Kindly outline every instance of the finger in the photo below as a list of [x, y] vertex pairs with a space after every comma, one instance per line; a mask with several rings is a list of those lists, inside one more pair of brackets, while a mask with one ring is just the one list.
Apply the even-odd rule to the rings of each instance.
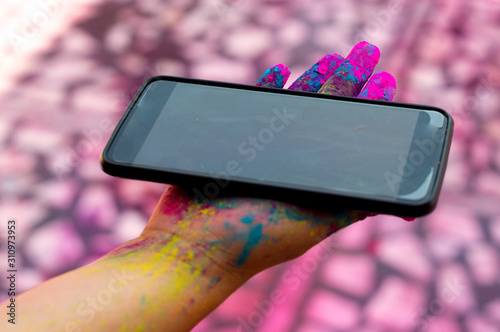
[[346, 59], [336, 70], [334, 74], [328, 79], [318, 92], [343, 96], [357, 96], [373, 72], [374, 69], [380, 58], [380, 50], [375, 46], [366, 42], [361, 42], [356, 45]]
[[321, 59], [297, 79], [289, 88], [291, 90], [295, 90], [313, 92], [317, 92], [323, 85], [326, 81], [335, 71], [345, 59], [341, 55], [335, 54], [329, 54]]
[[290, 71], [288, 67], [282, 64], [278, 64], [270, 68], [263, 74], [259, 80], [256, 85], [259, 86], [275, 88], [283, 88], [290, 75]]
[[396, 90], [396, 82], [393, 76], [386, 72], [380, 72], [373, 75], [362, 90], [358, 96], [360, 98], [378, 100], [392, 101], [394, 97]]

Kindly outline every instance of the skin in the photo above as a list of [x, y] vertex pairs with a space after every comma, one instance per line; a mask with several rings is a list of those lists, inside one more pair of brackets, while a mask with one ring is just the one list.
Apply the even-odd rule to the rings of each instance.
[[[54, 278], [16, 297], [18, 307], [15, 329], [21, 331], [188, 331], [213, 310], [246, 281], [262, 270], [297, 257], [333, 233], [372, 214], [358, 211], [346, 210], [339, 206], [336, 213], [314, 210], [282, 202], [252, 198], [218, 198], [202, 202], [193, 199], [180, 187], [168, 186], [143, 232], [139, 237], [124, 244], [93, 263]], [[395, 92], [395, 81], [388, 73], [377, 73], [369, 80], [380, 55], [378, 48], [364, 42], [357, 45], [346, 59], [336, 54], [327, 55], [309, 69], [291, 85], [292, 89], [314, 92], [338, 94], [391, 101]], [[257, 85], [280, 88], [285, 85], [290, 73], [285, 65], [277, 65], [266, 71]], [[7, 331], [14, 327], [3, 318], [0, 324], [0, 330]]]

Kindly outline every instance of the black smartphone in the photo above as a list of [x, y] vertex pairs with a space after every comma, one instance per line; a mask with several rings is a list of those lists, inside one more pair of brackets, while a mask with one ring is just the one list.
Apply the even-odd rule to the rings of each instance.
[[180, 185], [187, 189], [196, 199], [207, 200], [226, 195], [264, 198], [291, 202], [299, 205], [331, 210], [346, 208], [412, 217], [430, 213], [436, 205], [444, 175], [452, 137], [453, 121], [449, 114], [435, 107], [359, 99], [304, 92], [211, 81], [157, 75], [143, 84], [116, 128], [101, 156], [101, 164], [105, 172], [114, 176]]

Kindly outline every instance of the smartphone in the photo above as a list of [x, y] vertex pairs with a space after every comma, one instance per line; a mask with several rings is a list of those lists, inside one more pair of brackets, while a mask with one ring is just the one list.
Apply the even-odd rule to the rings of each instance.
[[341, 97], [322, 94], [167, 76], [157, 76], [145, 81], [117, 126], [101, 156], [102, 169], [108, 174], [121, 177], [181, 185], [199, 200], [208, 200], [227, 195], [273, 199], [326, 210], [353, 209], [411, 217], [428, 214], [435, 208], [446, 168], [453, 130], [453, 121], [449, 114], [435, 107]]

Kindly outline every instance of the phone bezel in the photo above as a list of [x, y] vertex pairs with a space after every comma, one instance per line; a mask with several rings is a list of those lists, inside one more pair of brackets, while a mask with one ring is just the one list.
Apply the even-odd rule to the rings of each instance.
[[412, 217], [423, 216], [433, 211], [437, 203], [443, 180], [449, 154], [454, 124], [451, 116], [444, 110], [431, 106], [393, 102], [380, 101], [307, 92], [215, 81], [169, 76], [154, 76], [144, 82], [134, 97], [112, 134], [100, 158], [101, 167], [107, 174], [119, 177], [179, 185], [191, 191], [202, 188], [208, 184], [216, 181], [213, 175], [201, 176], [197, 174], [185, 174], [164, 170], [150, 169], [113, 161], [109, 156], [111, 147], [121, 129], [126, 122], [135, 106], [149, 85], [159, 80], [248, 90], [321, 98], [392, 107], [401, 107], [422, 110], [436, 111], [442, 114], [448, 120], [438, 168], [432, 185], [425, 198], [418, 201], [375, 199], [360, 197], [353, 194], [333, 194], [304, 189], [293, 189], [276, 185], [269, 185], [236, 180], [231, 180], [229, 185], [221, 191], [217, 197], [232, 196], [253, 197], [285, 201], [304, 206], [327, 210], [352, 209]]

